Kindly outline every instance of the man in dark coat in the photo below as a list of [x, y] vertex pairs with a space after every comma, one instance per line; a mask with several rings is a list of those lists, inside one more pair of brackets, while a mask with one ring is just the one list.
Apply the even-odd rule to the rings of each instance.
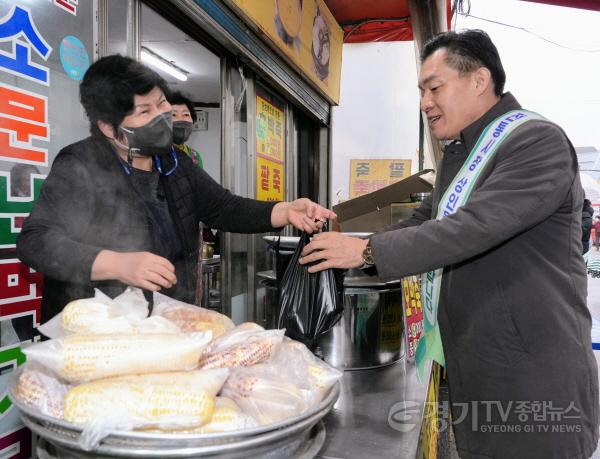
[[582, 253], [584, 254], [588, 252], [589, 248], [591, 231], [593, 224], [593, 216], [594, 210], [589, 199], [584, 199], [583, 203], [582, 214]]
[[451, 141], [439, 165], [434, 191], [411, 218], [372, 236], [369, 242], [335, 233], [319, 234], [305, 249], [301, 263], [321, 262], [308, 271], [334, 267], [346, 268], [375, 264], [380, 278], [387, 281], [443, 268], [437, 315], [448, 377], [456, 444], [461, 458], [590, 458], [598, 442], [598, 370], [591, 346], [591, 317], [586, 305], [587, 281], [581, 243], [581, 215], [583, 196], [574, 149], [561, 128], [535, 114], [510, 132], [476, 178], [470, 195], [452, 214], [437, 206], [450, 201], [444, 194], [452, 182], [448, 197], [461, 190], [454, 185], [463, 166], [475, 165], [479, 154], [490, 144], [477, 142], [490, 134], [486, 128], [511, 117], [510, 113], [525, 113], [511, 93], [503, 93], [505, 75], [496, 48], [484, 31], [472, 31], [442, 33], [423, 46], [420, 78], [421, 104], [435, 138]]

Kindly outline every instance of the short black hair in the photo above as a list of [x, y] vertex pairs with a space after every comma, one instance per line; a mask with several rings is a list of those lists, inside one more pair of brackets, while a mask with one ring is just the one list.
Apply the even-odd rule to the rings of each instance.
[[168, 100], [171, 105], [186, 105], [190, 112], [194, 124], [197, 120], [197, 116], [194, 105], [191, 99], [185, 96], [182, 92], [178, 91], [172, 91], [169, 95]]
[[119, 124], [134, 109], [134, 96], [146, 94], [156, 87], [160, 88], [168, 99], [169, 89], [165, 80], [157, 73], [143, 64], [129, 57], [116, 54], [101, 58], [88, 68], [80, 85], [80, 100], [90, 122], [90, 131], [93, 136], [101, 136], [102, 134], [97, 125], [99, 119], [111, 125], [117, 133]]
[[438, 34], [425, 43], [421, 51], [421, 61], [423, 62], [436, 51], [443, 48], [447, 51], [446, 63], [463, 75], [482, 67], [486, 67], [490, 72], [494, 85], [495, 95], [502, 96], [506, 79], [506, 75], [497, 49], [486, 32], [475, 29], [470, 29], [459, 32], [450, 31]]

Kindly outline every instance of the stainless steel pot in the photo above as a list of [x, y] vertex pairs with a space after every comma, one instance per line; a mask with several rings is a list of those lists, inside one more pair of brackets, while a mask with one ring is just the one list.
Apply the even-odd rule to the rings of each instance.
[[383, 283], [376, 277], [360, 275], [350, 271], [344, 282], [344, 312], [340, 321], [327, 333], [318, 339], [314, 352], [321, 355], [330, 365], [348, 370], [370, 368], [387, 365], [395, 362], [403, 356], [402, 286], [400, 282], [390, 283]]
[[[360, 270], [349, 270], [344, 281], [344, 312], [342, 318], [330, 331], [318, 338], [312, 350], [330, 364], [338, 368], [348, 370], [370, 368], [387, 365], [395, 362], [403, 356], [403, 342], [402, 287], [400, 282], [384, 283], [375, 276], [367, 276]], [[279, 311], [275, 273], [268, 271], [256, 274], [266, 288], [265, 303], [265, 316], [267, 320], [266, 328], [276, 328]]]

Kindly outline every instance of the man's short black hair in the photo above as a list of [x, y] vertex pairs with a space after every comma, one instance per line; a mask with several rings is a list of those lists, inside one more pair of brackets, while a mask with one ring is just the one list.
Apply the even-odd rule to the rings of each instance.
[[184, 96], [182, 92], [178, 91], [172, 91], [168, 99], [168, 100], [171, 105], [186, 105], [190, 112], [194, 124], [197, 120], [197, 115], [192, 100], [185, 96]]
[[86, 72], [80, 87], [80, 101], [85, 110], [90, 122], [90, 131], [93, 136], [103, 135], [96, 124], [100, 120], [112, 125], [116, 132], [124, 117], [131, 113], [134, 107], [134, 96], [148, 94], [154, 87], [159, 87], [168, 99], [169, 90], [166, 82], [159, 74], [141, 63], [129, 57], [118, 55], [110, 55], [100, 59], [90, 66]]
[[436, 51], [443, 48], [447, 51], [446, 64], [464, 75], [485, 66], [490, 72], [494, 85], [495, 94], [500, 97], [503, 93], [506, 77], [497, 48], [493, 43], [487, 33], [481, 30], [472, 29], [459, 32], [452, 31], [439, 34], [430, 39], [423, 47], [421, 53], [421, 61], [423, 62]]

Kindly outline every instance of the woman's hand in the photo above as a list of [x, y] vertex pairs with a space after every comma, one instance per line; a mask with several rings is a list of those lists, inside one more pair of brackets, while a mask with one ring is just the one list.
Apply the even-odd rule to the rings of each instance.
[[306, 198], [301, 198], [291, 202], [280, 202], [273, 207], [271, 218], [272, 225], [276, 228], [291, 224], [298, 229], [310, 233], [314, 233], [322, 228], [325, 219], [333, 219], [337, 217], [334, 212], [319, 205]]
[[174, 267], [170, 261], [164, 258], [149, 252], [116, 252], [108, 250], [102, 250], [97, 256], [92, 266], [91, 281], [102, 280], [118, 280], [128, 285], [151, 291], [157, 291], [163, 288], [169, 288], [177, 283]]

